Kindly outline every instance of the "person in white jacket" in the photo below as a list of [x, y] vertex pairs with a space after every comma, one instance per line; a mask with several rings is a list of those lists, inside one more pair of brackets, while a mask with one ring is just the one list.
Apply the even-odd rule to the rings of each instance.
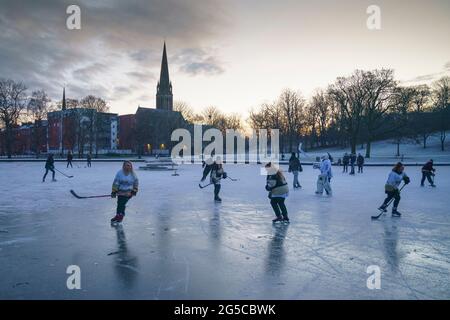
[[387, 196], [383, 203], [378, 209], [384, 211], [382, 212], [387, 212], [387, 207], [391, 200], [394, 199], [394, 202], [392, 212], [392, 216], [396, 217], [400, 217], [401, 213], [397, 209], [401, 198], [400, 195], [399, 187], [402, 181], [406, 184], [410, 184], [410, 179], [404, 171], [404, 167], [402, 163], [398, 162], [389, 174], [388, 178], [385, 185], [385, 192]]
[[331, 162], [328, 155], [324, 155], [320, 163], [313, 166], [315, 167], [313, 168], [320, 169], [320, 173], [318, 177], [316, 194], [318, 194], [322, 195], [324, 190], [327, 194], [328, 195], [332, 195], [332, 191], [330, 183], [332, 176], [332, 169]]

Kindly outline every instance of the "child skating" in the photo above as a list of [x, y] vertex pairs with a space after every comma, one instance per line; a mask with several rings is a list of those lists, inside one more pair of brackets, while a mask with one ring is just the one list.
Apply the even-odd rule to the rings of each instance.
[[399, 187], [402, 181], [406, 184], [410, 184], [410, 179], [404, 171], [404, 167], [402, 163], [398, 162], [392, 170], [389, 175], [387, 181], [385, 185], [385, 192], [387, 196], [383, 203], [379, 208], [382, 212], [387, 212], [388, 205], [393, 198], [394, 202], [392, 210], [392, 217], [400, 217], [401, 213], [397, 210], [401, 198], [400, 195]]
[[125, 210], [127, 202], [134, 196], [136, 196], [138, 189], [138, 179], [135, 173], [134, 174], [132, 163], [129, 161], [125, 161], [123, 165], [121, 170], [117, 172], [112, 187], [111, 198], [117, 198], [117, 202], [116, 215], [111, 219], [111, 223], [121, 223], [125, 215]]
[[284, 176], [280, 169], [275, 166], [271, 163], [267, 163], [265, 167], [267, 173], [266, 182], [266, 189], [269, 193], [268, 196], [272, 207], [276, 216], [272, 223], [280, 222], [289, 223], [289, 219], [287, 209], [285, 203], [285, 199], [288, 197], [289, 189], [288, 185]]
[[[204, 181], [209, 173], [210, 175], [210, 183], [214, 185], [214, 199], [216, 202], [220, 202], [223, 200], [219, 197], [219, 193], [221, 188], [221, 180], [227, 178], [227, 173], [224, 171], [222, 161], [220, 157], [217, 157], [215, 161], [212, 163], [209, 161], [207, 161], [204, 169], [203, 174], [201, 181]], [[209, 165], [208, 162], [210, 163]]]

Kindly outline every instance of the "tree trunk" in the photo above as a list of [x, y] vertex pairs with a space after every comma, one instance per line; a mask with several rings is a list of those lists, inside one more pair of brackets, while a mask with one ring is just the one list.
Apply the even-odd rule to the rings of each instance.
[[367, 141], [366, 146], [366, 151], [365, 158], [370, 158], [371, 156], [371, 141], [370, 137]]
[[397, 152], [396, 156], [399, 157], [400, 155], [400, 141], [398, 138], [397, 143]]

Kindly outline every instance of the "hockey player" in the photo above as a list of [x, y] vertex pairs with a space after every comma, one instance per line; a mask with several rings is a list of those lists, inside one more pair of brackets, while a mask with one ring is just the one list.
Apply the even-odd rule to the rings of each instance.
[[118, 171], [113, 182], [112, 189], [111, 198], [117, 198], [117, 202], [116, 215], [111, 219], [111, 223], [121, 223], [125, 215], [125, 210], [126, 204], [131, 198], [137, 194], [138, 190], [138, 179], [135, 173], [134, 174], [132, 163], [129, 161], [124, 161], [121, 171]]
[[70, 150], [67, 155], [67, 164], [66, 168], [68, 168], [70, 164], [71, 168], [73, 168], [72, 162], [73, 158], [73, 156], [71, 152]]
[[301, 188], [301, 186], [298, 180], [299, 171], [300, 172], [302, 172], [303, 171], [299, 158], [297, 158], [294, 152], [293, 152], [289, 160], [289, 165], [288, 172], [292, 172], [294, 177], [293, 182], [293, 187], [294, 189]]
[[389, 175], [387, 181], [385, 185], [385, 192], [387, 196], [383, 203], [378, 209], [384, 211], [382, 212], [387, 212], [387, 206], [390, 201], [394, 198], [394, 202], [392, 212], [392, 217], [400, 217], [401, 213], [397, 209], [401, 198], [400, 196], [399, 187], [402, 181], [406, 184], [410, 184], [410, 178], [404, 172], [404, 167], [402, 163], [398, 162], [392, 170]]
[[432, 175], [434, 178], [435, 174], [435, 170], [433, 167], [433, 161], [431, 158], [422, 168], [422, 172], [421, 187], [425, 186], [424, 185], [425, 180], [426, 178], [432, 187], [436, 187], [432, 178], [431, 179]]
[[56, 181], [55, 176], [55, 171], [53, 154], [49, 154], [46, 161], [45, 165], [45, 169], [46, 171], [43, 177], [42, 183], [43, 182], [45, 182], [46, 177], [49, 171], [53, 172], [52, 173], [52, 181], [54, 182]]
[[271, 163], [267, 163], [265, 167], [267, 173], [266, 184], [266, 189], [269, 193], [268, 196], [276, 217], [273, 221], [274, 223], [281, 222], [289, 223], [289, 219], [287, 209], [285, 205], [285, 200], [288, 196], [289, 188], [285, 178], [281, 170]]
[[323, 155], [320, 164], [315, 164], [314, 167], [315, 168], [320, 170], [320, 173], [318, 177], [316, 194], [318, 194], [322, 195], [324, 190], [325, 190], [326, 194], [331, 196], [332, 195], [332, 191], [330, 183], [332, 176], [332, 172], [331, 163], [329, 159], [328, 160], [328, 155]]
[[224, 171], [222, 161], [220, 157], [217, 157], [215, 161], [211, 163], [212, 159], [205, 160], [205, 165], [201, 181], [205, 180], [208, 174], [210, 174], [210, 183], [214, 184], [214, 199], [216, 202], [220, 202], [223, 200], [219, 197], [219, 193], [221, 188], [221, 178], [226, 179], [228, 174]]
[[359, 153], [357, 159], [358, 173], [363, 173], [364, 162], [365, 160], [363, 156]]

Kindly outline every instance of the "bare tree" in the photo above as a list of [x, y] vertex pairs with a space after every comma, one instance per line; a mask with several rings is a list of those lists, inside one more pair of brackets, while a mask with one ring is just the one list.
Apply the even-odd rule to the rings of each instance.
[[0, 79], [0, 121], [4, 125], [6, 133], [6, 149], [8, 158], [11, 158], [12, 154], [13, 134], [13, 127], [17, 124], [20, 117], [26, 109], [27, 102], [26, 87], [22, 82], [16, 82], [10, 79]]
[[32, 91], [32, 95], [28, 103], [27, 108], [28, 113], [34, 121], [33, 134], [33, 143], [35, 146], [36, 154], [36, 158], [38, 158], [40, 154], [41, 150], [41, 146], [43, 142], [43, 127], [42, 123], [44, 119], [46, 119], [48, 112], [52, 111], [51, 99], [48, 97], [47, 93], [43, 90]]
[[450, 125], [450, 77], [446, 76], [438, 80], [433, 83], [434, 107], [435, 111], [439, 117], [438, 123], [440, 135], [441, 151], [445, 150], [446, 131], [449, 129]]
[[352, 153], [356, 153], [356, 146], [360, 132], [361, 125], [363, 117], [364, 107], [367, 93], [364, 89], [364, 74], [362, 70], [357, 70], [349, 77], [339, 77], [330, 87], [329, 85], [328, 93], [330, 97], [336, 104], [339, 108], [342, 116], [341, 120], [345, 130], [347, 132], [349, 139]]
[[372, 141], [375, 137], [375, 134], [382, 124], [384, 115], [392, 108], [392, 104], [391, 104], [393, 92], [396, 85], [394, 78], [394, 72], [390, 69], [381, 69], [383, 70], [361, 71], [362, 83], [362, 88], [364, 91], [365, 98], [363, 115], [367, 131], [366, 152], [365, 158], [370, 158], [371, 152], [371, 145]]
[[202, 119], [202, 116], [198, 114], [185, 102], [180, 101], [176, 101], [174, 104], [174, 111], [176, 111], [180, 112], [185, 120], [190, 123], [200, 123]]
[[94, 110], [90, 119], [90, 122], [83, 122], [83, 128], [80, 128], [88, 133], [89, 149], [89, 153], [93, 153], [93, 146], [95, 142], [95, 148], [96, 158], [98, 155], [98, 133], [103, 125], [102, 121], [105, 119], [102, 117], [98, 116], [98, 113], [103, 113], [108, 112], [110, 108], [107, 104], [102, 98], [91, 95], [89, 95], [80, 100], [80, 106], [85, 109], [90, 109]]
[[428, 112], [430, 104], [431, 91], [428, 85], [421, 85], [411, 88], [414, 90], [414, 94], [412, 100], [413, 105], [415, 114], [417, 115], [417, 119], [415, 127], [418, 135], [420, 135], [423, 144], [423, 148], [427, 148], [427, 141], [432, 133], [433, 125], [432, 126], [433, 120], [431, 116], [432, 114]]
[[393, 99], [392, 120], [392, 127], [390, 131], [393, 132], [395, 141], [397, 148], [396, 152], [396, 156], [400, 156], [400, 145], [404, 138], [412, 132], [408, 126], [409, 122], [409, 113], [411, 109], [412, 102], [414, 98], [415, 92], [413, 88], [409, 87], [397, 87], [392, 98]]

